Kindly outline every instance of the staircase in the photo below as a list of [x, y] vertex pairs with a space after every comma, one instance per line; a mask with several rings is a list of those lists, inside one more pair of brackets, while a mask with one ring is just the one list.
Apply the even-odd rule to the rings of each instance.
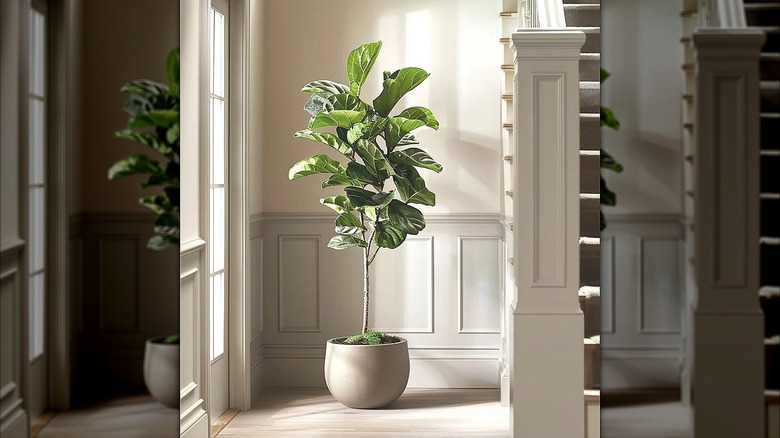
[[[760, 64], [760, 151], [761, 173], [760, 186], [761, 193], [760, 208], [761, 221], [760, 228], [760, 285], [759, 296], [765, 319], [765, 383], [768, 412], [768, 426], [776, 428], [773, 432], [780, 436], [780, 404], [772, 399], [780, 399], [780, 151], [778, 129], [780, 125], [780, 28], [780, 3], [760, 0], [745, 0], [745, 13], [748, 26], [762, 29], [766, 35], [766, 41], [762, 49]], [[777, 417], [772, 425], [772, 409]]]
[[[600, 115], [600, 0], [562, 0], [567, 27], [585, 32], [586, 40], [581, 50], [580, 63], [580, 261], [581, 266], [579, 296], [580, 305], [584, 313], [585, 336], [583, 343], [585, 362], [585, 397], [587, 407], [595, 406], [595, 420], [588, 420], [588, 436], [598, 436], [597, 427], [600, 379], [600, 224], [599, 216], [600, 202]], [[514, 64], [510, 35], [518, 27], [517, 0], [504, 0], [500, 18], [502, 22], [502, 33], [500, 41], [503, 46], [502, 83], [502, 143], [503, 157], [502, 178], [503, 184], [502, 219], [505, 223], [508, 264], [512, 263], [511, 241], [514, 230], [512, 217], [514, 186], [512, 179], [513, 151], [513, 86]], [[509, 265], [506, 273], [512, 273]]]

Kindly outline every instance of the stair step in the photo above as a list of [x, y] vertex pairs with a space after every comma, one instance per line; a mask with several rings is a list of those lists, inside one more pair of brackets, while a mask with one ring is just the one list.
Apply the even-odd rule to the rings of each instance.
[[600, 285], [600, 249], [599, 238], [593, 237], [580, 237], [580, 284], [596, 285]]
[[760, 124], [760, 133], [761, 149], [774, 150], [780, 150], [780, 113], [761, 113]]
[[758, 28], [762, 30], [766, 35], [766, 41], [763, 46], [761, 50], [765, 52], [780, 52], [780, 27], [776, 26], [749, 26], [751, 27]]
[[[582, 286], [578, 292], [578, 297], [580, 308], [584, 315], [584, 333], [586, 338], [599, 335], [600, 333], [600, 292], [598, 287], [586, 286]], [[595, 289], [595, 292], [582, 292], [586, 287], [589, 291]]]
[[765, 389], [776, 390], [780, 389], [780, 334], [765, 339], [764, 342], [765, 368]]
[[600, 81], [600, 53], [581, 53], [579, 62], [580, 80], [589, 81]]
[[780, 236], [780, 193], [778, 196], [773, 199], [765, 196], [762, 196], [760, 200], [760, 231], [761, 235], [770, 236]]
[[568, 29], [575, 30], [579, 30], [585, 33], [585, 41], [581, 49], [581, 53], [600, 53], [600, 48], [601, 44], [600, 37], [600, 27], [568, 27]]
[[585, 389], [593, 390], [600, 387], [600, 335], [583, 338], [584, 354], [585, 362], [584, 364]]
[[760, 158], [760, 177], [761, 181], [760, 186], [762, 192], [780, 193], [780, 171], [780, 151], [762, 151]]
[[600, 152], [591, 150], [580, 150], [580, 192], [585, 193], [600, 193]]
[[600, 150], [601, 141], [600, 118], [600, 114], [594, 114], [580, 113], [580, 150]]
[[770, 337], [780, 335], [780, 286], [764, 286], [759, 289], [759, 297], [760, 305], [765, 317], [765, 325], [764, 337]]
[[780, 244], [762, 244], [760, 247], [760, 285], [775, 285], [780, 284], [780, 269], [777, 268], [780, 266]]
[[772, 113], [776, 112], [780, 112], [780, 81], [760, 81], [760, 104], [761, 112], [768, 112]]
[[597, 81], [580, 81], [580, 111], [584, 113], [594, 113], [598, 114], [600, 111], [600, 83]]
[[760, 55], [759, 70], [760, 68], [760, 80], [778, 80], [780, 77], [780, 53], [772, 53], [762, 52]]
[[754, 3], [744, 5], [747, 24], [749, 26], [768, 26], [777, 24], [780, 20], [780, 3]]
[[565, 4], [563, 7], [567, 27], [600, 27], [600, 4]]

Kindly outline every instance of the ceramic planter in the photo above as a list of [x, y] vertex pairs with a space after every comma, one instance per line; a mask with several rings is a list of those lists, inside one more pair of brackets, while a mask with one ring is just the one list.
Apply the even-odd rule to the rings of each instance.
[[324, 371], [327, 385], [335, 399], [346, 406], [354, 408], [376, 408], [388, 406], [398, 399], [406, 388], [409, 376], [409, 358], [407, 341], [403, 339], [399, 342], [391, 344], [369, 345], [353, 345], [337, 344], [332, 341], [344, 339], [344, 337], [327, 341]]
[[152, 396], [161, 403], [169, 407], [178, 409], [180, 404], [179, 355], [179, 344], [165, 344], [161, 342], [165, 337], [159, 337], [146, 340], [144, 363], [144, 378], [147, 388]]

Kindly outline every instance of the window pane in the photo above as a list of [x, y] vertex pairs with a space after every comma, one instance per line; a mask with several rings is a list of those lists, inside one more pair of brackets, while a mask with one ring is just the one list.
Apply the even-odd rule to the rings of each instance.
[[44, 353], [44, 321], [45, 297], [44, 295], [45, 281], [44, 273], [38, 273], [30, 278], [29, 291], [29, 349], [30, 361]]
[[225, 39], [224, 34], [225, 30], [224, 25], [224, 16], [214, 9], [214, 26], [212, 59], [213, 67], [213, 94], [220, 96], [224, 96], [224, 72], [225, 68], [224, 61], [224, 47]]
[[45, 249], [45, 221], [46, 217], [45, 206], [45, 190], [40, 187], [32, 187], [29, 193], [30, 197], [29, 202], [29, 244], [28, 248], [29, 256], [29, 265], [30, 272], [34, 272], [44, 269]]
[[211, 278], [211, 307], [212, 311], [211, 344], [211, 358], [212, 360], [224, 353], [225, 320], [224, 291], [224, 273], [220, 273]]
[[212, 149], [211, 153], [212, 157], [211, 171], [212, 184], [224, 184], [225, 150], [225, 132], [224, 127], [225, 123], [224, 102], [218, 99], [211, 99], [212, 127], [211, 131], [212, 137]]
[[45, 177], [44, 138], [45, 115], [44, 102], [38, 98], [31, 98], [29, 101], [30, 106], [29, 135], [30, 158], [29, 167], [31, 184], [41, 184], [45, 183]]
[[39, 11], [33, 11], [33, 17], [34, 25], [32, 29], [33, 51], [31, 54], [33, 80], [31, 86], [34, 93], [40, 96], [44, 96], [45, 92], [45, 83], [44, 79], [45, 65], [45, 17]]
[[224, 188], [211, 188], [212, 197], [211, 226], [211, 252], [212, 258], [210, 272], [213, 273], [224, 269], [225, 265], [225, 215]]

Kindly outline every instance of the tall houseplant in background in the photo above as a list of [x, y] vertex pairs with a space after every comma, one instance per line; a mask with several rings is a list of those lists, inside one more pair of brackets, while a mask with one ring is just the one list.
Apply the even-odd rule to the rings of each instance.
[[[121, 91], [130, 95], [123, 108], [130, 116], [127, 128], [115, 132], [115, 137], [140, 143], [152, 149], [154, 158], [142, 153], [132, 155], [116, 162], [108, 171], [108, 180], [114, 180], [133, 175], [148, 175], [141, 183], [141, 188], [160, 187], [161, 191], [154, 195], [143, 196], [139, 200], [140, 204], [152, 210], [156, 215], [154, 222], [154, 234], [147, 243], [147, 247], [153, 250], [163, 250], [169, 248], [179, 248], [180, 210], [179, 182], [180, 178], [179, 155], [180, 150], [179, 49], [175, 48], [168, 54], [166, 65], [167, 85], [152, 80], [140, 79], [131, 81], [122, 86]], [[147, 339], [144, 360], [144, 379], [151, 394], [162, 403], [176, 409], [179, 405], [179, 334]]]
[[[600, 106], [600, 126], [610, 128], [617, 131], [620, 127], [620, 123], [610, 108]], [[619, 173], [623, 171], [623, 166], [614, 159], [614, 158], [602, 148], [600, 150], [600, 168]], [[617, 203], [617, 195], [609, 189], [602, 175], [600, 178], [600, 205], [615, 206]], [[600, 71], [600, 83], [603, 83], [611, 74], [602, 68]], [[606, 221], [602, 212], [600, 210], [600, 227], [602, 231], [606, 226]]]
[[[393, 336], [369, 330], [370, 267], [381, 248], [393, 249], [399, 247], [409, 235], [416, 235], [426, 227], [424, 216], [413, 204], [435, 206], [435, 195], [427, 187], [417, 168], [439, 172], [443, 169], [428, 153], [414, 145], [419, 143], [411, 132], [425, 126], [438, 130], [439, 123], [429, 109], [417, 106], [407, 108], [395, 115], [390, 115], [400, 98], [422, 83], [430, 74], [422, 69], [411, 66], [383, 74], [383, 89], [370, 105], [360, 99], [360, 91], [381, 49], [382, 41], [362, 45], [350, 52], [347, 58], [348, 85], [326, 80], [313, 81], [305, 85], [301, 91], [312, 94], [304, 108], [311, 116], [307, 129], [296, 132], [294, 136], [319, 142], [337, 151], [346, 159], [346, 165], [324, 154], [313, 155], [294, 164], [289, 171], [290, 181], [314, 174], [327, 175], [320, 187], [343, 186], [343, 194], [321, 199], [321, 203], [338, 214], [335, 220], [335, 234], [327, 246], [338, 251], [357, 247], [362, 251], [363, 289], [362, 332], [354, 336], [329, 340], [326, 347], [325, 374], [327, 385], [337, 400], [350, 407], [369, 408], [389, 405], [401, 395], [408, 381], [409, 361], [406, 340]], [[319, 128], [327, 128], [332, 132], [318, 132]], [[395, 190], [386, 186], [392, 180]]]

